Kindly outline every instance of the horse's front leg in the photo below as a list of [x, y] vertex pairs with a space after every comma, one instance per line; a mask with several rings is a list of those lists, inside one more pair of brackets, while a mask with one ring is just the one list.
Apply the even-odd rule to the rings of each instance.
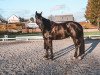
[[46, 51], [44, 57], [48, 59], [49, 56], [47, 43], [47, 39], [44, 39], [44, 48]]
[[52, 39], [50, 39], [49, 37], [45, 39], [46, 52], [46, 56], [51, 59], [53, 60], [53, 56], [52, 43]]
[[53, 59], [54, 55], [53, 54], [53, 50], [52, 43], [52, 39], [49, 39], [49, 43], [50, 55], [50, 59], [54, 60]]

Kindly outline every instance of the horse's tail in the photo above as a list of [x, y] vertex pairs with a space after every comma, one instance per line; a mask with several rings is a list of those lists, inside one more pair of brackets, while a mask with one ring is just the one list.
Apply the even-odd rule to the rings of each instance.
[[79, 49], [80, 51], [80, 55], [84, 54], [85, 52], [85, 45], [84, 38], [83, 36], [80, 40], [80, 45]]

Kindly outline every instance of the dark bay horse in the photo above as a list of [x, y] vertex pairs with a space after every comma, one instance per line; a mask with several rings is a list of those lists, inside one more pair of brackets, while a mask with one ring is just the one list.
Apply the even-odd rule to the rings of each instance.
[[44, 49], [46, 49], [46, 53], [44, 57], [48, 59], [53, 59], [54, 55], [53, 55], [52, 40], [57, 40], [64, 39], [70, 36], [73, 40], [75, 47], [75, 52], [74, 57], [77, 58], [82, 56], [85, 52], [84, 38], [83, 29], [81, 25], [79, 23], [71, 21], [67, 21], [63, 23], [56, 23], [52, 21], [50, 21], [50, 20], [43, 17], [42, 16], [42, 11], [41, 13], [37, 13], [37, 12], [36, 10], [35, 16], [36, 22], [37, 24], [41, 30], [43, 35], [44, 41]]

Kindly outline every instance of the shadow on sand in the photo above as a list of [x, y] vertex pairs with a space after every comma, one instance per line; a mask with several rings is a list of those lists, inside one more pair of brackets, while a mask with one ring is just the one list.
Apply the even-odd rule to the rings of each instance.
[[83, 56], [85, 56], [93, 51], [100, 42], [100, 40], [98, 39], [85, 39], [85, 44], [91, 44], [85, 51], [85, 55]]
[[[84, 58], [84, 56], [85, 56], [93, 51], [100, 42], [100, 40], [98, 39], [85, 39], [85, 46], [87, 44], [91, 44], [86, 50], [85, 48], [85, 53], [82, 58]], [[56, 59], [62, 56], [63, 56], [68, 53], [74, 49], [75, 49], [75, 46], [73, 45], [70, 46], [60, 50], [59, 51], [54, 53], [54, 57], [55, 55], [54, 59]]]
[[73, 45], [70, 46], [60, 50], [59, 51], [54, 53], [54, 57], [55, 55], [54, 59], [56, 59], [62, 56], [63, 56], [68, 53], [74, 49], [75, 49], [75, 46]]

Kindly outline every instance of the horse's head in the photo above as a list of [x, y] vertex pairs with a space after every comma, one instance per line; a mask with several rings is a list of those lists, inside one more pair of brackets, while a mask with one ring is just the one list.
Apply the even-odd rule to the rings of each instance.
[[37, 13], [37, 10], [35, 14], [36, 24], [39, 25], [40, 29], [42, 25], [42, 11], [41, 13]]

